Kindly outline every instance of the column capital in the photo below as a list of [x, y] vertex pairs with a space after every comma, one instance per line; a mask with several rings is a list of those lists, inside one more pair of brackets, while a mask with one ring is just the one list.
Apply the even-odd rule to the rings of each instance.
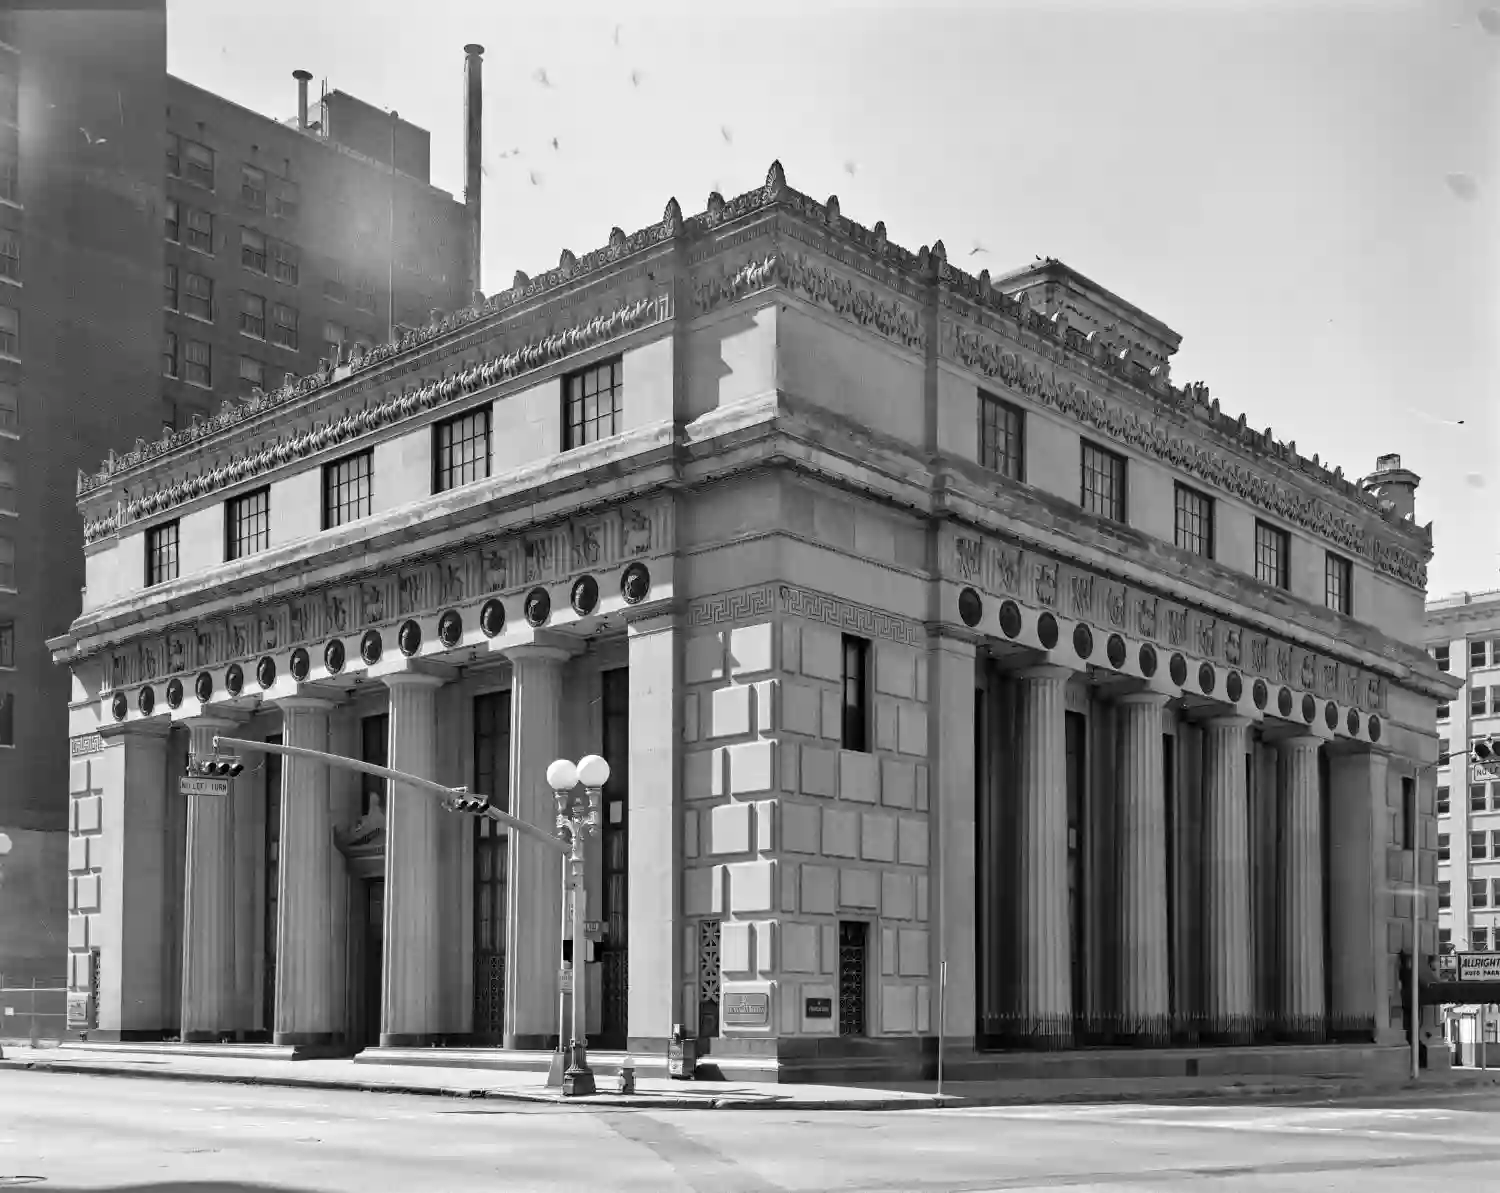
[[1274, 746], [1279, 750], [1285, 748], [1308, 749], [1315, 750], [1325, 744], [1325, 740], [1316, 734], [1301, 730], [1288, 730], [1280, 733], [1272, 732], [1265, 735], [1266, 741]]
[[340, 703], [323, 697], [307, 695], [293, 695], [275, 699], [272, 704], [284, 713], [289, 712], [330, 712]]
[[236, 730], [242, 728], [250, 718], [249, 713], [236, 710], [215, 708], [210, 712], [204, 712], [179, 718], [178, 722], [191, 729], [222, 731]]
[[1043, 680], [1064, 682], [1079, 673], [1068, 667], [1056, 664], [1045, 663], [1032, 665], [1020, 669], [1014, 673], [1019, 679], [1034, 680]]
[[927, 622], [924, 627], [927, 635], [929, 648], [947, 651], [954, 654], [976, 655], [978, 651], [989, 639], [989, 635], [961, 626], [956, 626], [946, 622]]
[[1235, 729], [1247, 729], [1255, 722], [1252, 718], [1237, 714], [1216, 712], [1203, 718], [1203, 723], [1210, 728]]
[[621, 613], [626, 623], [628, 637], [682, 628], [682, 601], [675, 599], [669, 599], [641, 607], [629, 607]]
[[157, 717], [149, 719], [120, 723], [101, 724], [97, 730], [98, 735], [107, 742], [119, 739], [134, 738], [145, 740], [165, 740], [170, 734], [173, 724], [169, 717]]
[[1140, 690], [1124, 693], [1116, 697], [1113, 702], [1118, 705], [1127, 705], [1152, 707], [1163, 710], [1172, 697], [1167, 693], [1151, 690]]
[[547, 643], [529, 643], [512, 647], [503, 651], [504, 658], [513, 664], [548, 664], [561, 665], [573, 657], [573, 652], [563, 647]]
[[392, 689], [401, 687], [414, 688], [438, 688], [446, 685], [451, 681], [449, 677], [432, 673], [426, 670], [404, 670], [390, 672], [379, 677], [379, 682]]

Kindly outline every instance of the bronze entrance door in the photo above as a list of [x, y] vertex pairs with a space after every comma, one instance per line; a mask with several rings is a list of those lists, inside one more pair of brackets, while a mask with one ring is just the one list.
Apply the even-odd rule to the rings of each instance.
[[627, 921], [628, 901], [629, 675], [627, 667], [603, 671], [601, 696], [603, 737], [601, 753], [610, 765], [610, 777], [603, 792], [603, 822], [599, 839], [602, 847], [601, 931], [595, 956], [600, 965], [601, 982], [600, 1035], [596, 1046], [608, 1050], [624, 1050], [627, 1046], [628, 977]]
[[[474, 971], [473, 1038], [476, 1043], [499, 1045], [503, 1041], [505, 994], [505, 951], [507, 908], [508, 836], [497, 822], [485, 817], [475, 822], [474, 859]], [[489, 796], [496, 807], [509, 812], [508, 788], [511, 702], [509, 690], [477, 696], [474, 701], [474, 792]]]
[[[282, 759], [280, 755], [267, 754], [264, 761], [265, 800], [264, 847], [265, 851], [263, 944], [262, 1031], [267, 1039], [272, 1038], [274, 1030], [278, 935], [280, 820], [282, 792]], [[282, 735], [267, 735], [267, 742], [282, 744]]]
[[385, 882], [383, 878], [365, 880], [363, 884], [364, 890], [363, 1004], [364, 1038], [362, 1042], [365, 1047], [375, 1047], [379, 1045], [382, 997], [383, 925], [385, 894]]

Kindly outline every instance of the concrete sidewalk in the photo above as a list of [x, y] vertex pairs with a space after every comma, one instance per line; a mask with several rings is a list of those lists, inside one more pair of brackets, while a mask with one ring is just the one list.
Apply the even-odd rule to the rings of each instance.
[[[1373, 1082], [1367, 1079], [1298, 1077], [1268, 1079], [1211, 1077], [1051, 1079], [947, 1083], [940, 1098], [933, 1083], [871, 1083], [859, 1086], [768, 1084], [639, 1078], [632, 1097], [603, 1092], [590, 1098], [563, 1098], [558, 1090], [546, 1088], [544, 1073], [407, 1065], [356, 1064], [352, 1059], [300, 1060], [169, 1055], [76, 1045], [34, 1048], [6, 1043], [0, 1068], [187, 1081], [494, 1099], [585, 1107], [692, 1109], [892, 1110], [1082, 1102], [1171, 1101], [1288, 1096], [1329, 1098], [1409, 1089], [1410, 1082]], [[1500, 1071], [1455, 1070], [1425, 1076], [1419, 1087], [1425, 1090], [1455, 1090], [1500, 1084]], [[601, 1091], [616, 1088], [614, 1077], [599, 1077]]]

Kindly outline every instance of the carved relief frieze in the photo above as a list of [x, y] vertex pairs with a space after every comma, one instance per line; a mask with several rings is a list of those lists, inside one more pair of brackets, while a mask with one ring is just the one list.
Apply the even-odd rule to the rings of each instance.
[[1050, 609], [1109, 633], [1117, 630], [1166, 648], [1307, 691], [1321, 698], [1336, 699], [1371, 712], [1385, 712], [1385, 680], [1371, 672], [1096, 573], [1043, 553], [972, 532], [950, 532], [944, 545], [942, 571], [947, 578], [1036, 609]]
[[921, 645], [926, 638], [922, 625], [908, 618], [807, 588], [786, 584], [767, 584], [720, 594], [693, 601], [687, 608], [688, 626], [705, 626], [752, 619], [776, 613], [817, 621], [861, 636], [884, 639], [909, 645]]
[[1316, 498], [1282, 485], [1211, 449], [1174, 434], [1167, 425], [1125, 409], [1051, 371], [1045, 371], [998, 341], [989, 340], [949, 322], [944, 326], [944, 352], [962, 365], [1133, 447], [1212, 484], [1244, 502], [1330, 540], [1343, 549], [1369, 560], [1378, 570], [1408, 584], [1426, 587], [1426, 563], [1415, 553], [1379, 539], [1364, 526]]
[[813, 260], [796, 253], [781, 253], [776, 258], [777, 280], [790, 292], [828, 310], [909, 350], [925, 351], [927, 339], [921, 312], [906, 302], [885, 299], [851, 279]]
[[533, 585], [564, 582], [581, 573], [606, 570], [640, 557], [671, 552], [674, 540], [673, 505], [668, 500], [639, 503], [405, 563], [388, 571], [347, 578], [334, 585], [287, 600], [270, 602], [122, 643], [109, 651], [108, 675], [111, 688], [126, 688], [181, 673], [251, 660], [262, 654], [311, 643], [412, 616], [430, 615], [457, 604], [524, 589]]

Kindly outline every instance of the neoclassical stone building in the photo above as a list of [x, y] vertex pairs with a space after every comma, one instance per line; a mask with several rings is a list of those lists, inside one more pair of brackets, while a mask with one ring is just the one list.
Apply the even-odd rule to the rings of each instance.
[[[582, 943], [597, 1046], [659, 1055], [676, 1023], [696, 1032], [722, 1072], [772, 1076], [928, 1071], [941, 1021], [955, 1065], [976, 1073], [997, 1050], [1402, 1041], [1410, 875], [1435, 883], [1435, 705], [1452, 689], [1420, 645], [1430, 532], [1413, 521], [1415, 478], [1393, 458], [1359, 484], [1167, 378], [1179, 337], [1165, 325], [1054, 260], [996, 279], [951, 267], [940, 243], [913, 253], [788, 187], [778, 164], [761, 189], [625, 236], [428, 329], [111, 461], [78, 487], [88, 535], [85, 612], [52, 651], [74, 674], [70, 953], [74, 1016], [97, 1039], [265, 1040], [306, 1047], [545, 1046], [557, 1031], [560, 903], [556, 856], [377, 780], [251, 753], [229, 799], [178, 796], [176, 778], [217, 732], [327, 749], [492, 794], [517, 815], [551, 826], [548, 762], [600, 751], [612, 764]], [[1428, 898], [1421, 945], [1435, 943]]]

